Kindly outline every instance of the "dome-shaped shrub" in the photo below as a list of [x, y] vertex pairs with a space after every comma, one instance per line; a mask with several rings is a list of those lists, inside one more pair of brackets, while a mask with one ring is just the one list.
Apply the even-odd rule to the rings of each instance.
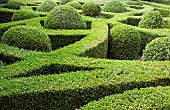
[[143, 16], [141, 20], [140, 21], [138, 26], [142, 28], [161, 28], [163, 23], [163, 19], [159, 11], [151, 11], [147, 13], [145, 13], [141, 16]]
[[60, 4], [63, 5], [64, 5], [69, 2], [74, 1], [72, 0], [60, 0]]
[[12, 17], [12, 21], [22, 20], [27, 19], [29, 19], [35, 17], [39, 17], [39, 14], [36, 12], [32, 10], [21, 10], [14, 12], [14, 13]]
[[103, 10], [103, 11], [107, 12], [111, 12], [120, 13], [128, 11], [127, 10], [125, 6], [119, 1], [118, 0], [114, 0], [110, 2], [109, 2], [105, 4], [104, 3]]
[[76, 9], [81, 9], [81, 4], [78, 2], [72, 1], [65, 4], [73, 7]]
[[1, 39], [1, 42], [5, 44], [7, 44], [11, 46], [15, 46], [20, 48], [29, 49], [27, 50], [43, 51], [50, 51], [51, 49], [51, 45], [50, 38], [45, 33], [41, 31], [37, 28], [30, 26], [25, 26], [21, 25], [19, 26], [15, 26], [8, 29], [3, 35]]
[[21, 0], [16, 0], [12, 1], [9, 1], [7, 5], [8, 8], [15, 9], [20, 9], [20, 6], [27, 6], [27, 3]]
[[164, 38], [159, 38], [155, 39], [148, 44], [147, 45], [145, 48], [144, 52], [143, 53], [142, 60], [146, 61], [147, 60], [159, 60], [157, 61], [164, 60], [170, 60], [170, 37], [162, 37]]
[[101, 12], [101, 8], [99, 4], [96, 3], [91, 1], [92, 2], [87, 2], [82, 5], [82, 12], [84, 15], [91, 16], [99, 16]]
[[72, 7], [64, 5], [63, 6], [61, 5], [62, 6], [57, 6], [52, 10], [51, 11], [47, 17], [45, 21], [45, 25], [44, 23], [45, 28], [54, 29], [84, 29], [86, 28], [86, 24], [85, 22], [77, 11]]
[[46, 1], [44, 2], [37, 7], [37, 11], [46, 12], [47, 12], [51, 11], [54, 7], [58, 5], [58, 4], [52, 1]]
[[9, 2], [9, 0], [0, 0], [0, 4], [5, 4]]
[[110, 35], [111, 33], [110, 44], [109, 57], [113, 59], [129, 60], [136, 59], [138, 54], [140, 50], [141, 38], [139, 32], [133, 28], [128, 26], [122, 25], [116, 25], [118, 26], [114, 26], [111, 30]]

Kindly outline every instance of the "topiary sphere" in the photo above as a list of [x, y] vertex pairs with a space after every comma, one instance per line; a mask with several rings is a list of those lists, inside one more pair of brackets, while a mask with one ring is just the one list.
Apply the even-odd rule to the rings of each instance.
[[140, 50], [141, 38], [139, 32], [133, 28], [128, 26], [122, 25], [119, 25], [115, 26], [111, 29], [110, 34], [111, 34], [110, 43], [111, 45], [109, 54], [112, 59], [129, 60], [136, 59], [138, 54]]
[[147, 13], [145, 13], [141, 16], [143, 16], [141, 20], [140, 21], [138, 26], [142, 28], [153, 28], [151, 29], [156, 28], [161, 28], [163, 23], [163, 19], [159, 11], [151, 11]]
[[62, 5], [64, 5], [69, 2], [74, 1], [72, 0], [61, 0], [60, 3]]
[[5, 4], [9, 2], [9, 0], [0, 0], [0, 4]]
[[44, 51], [46, 52], [51, 51], [51, 46], [50, 37], [49, 39], [48, 35], [41, 31], [37, 28], [30, 26], [25, 26], [21, 25], [19, 26], [15, 26], [10, 28], [5, 32], [4, 33], [1, 39], [1, 42], [8, 45], [26, 49], [30, 50], [39, 51]]
[[117, 0], [112, 0], [114, 1], [109, 2], [105, 4], [104, 3], [103, 10], [103, 11], [108, 12], [112, 12], [119, 13], [126, 12], [127, 11], [126, 7], [122, 4], [123, 3]]
[[47, 17], [45, 21], [44, 26], [45, 28], [54, 29], [85, 29], [86, 27], [86, 23], [82, 18], [78, 12], [72, 7], [64, 5], [60, 5], [62, 6], [57, 6], [52, 10], [51, 11]]
[[38, 6], [37, 10], [36, 11], [44, 12], [48, 12], [52, 10], [54, 7], [58, 5], [58, 4], [52, 1], [46, 1], [44, 2]]
[[101, 12], [101, 8], [99, 4], [96, 3], [91, 1], [92, 2], [85, 2], [82, 6], [82, 13], [87, 16], [99, 16]]
[[74, 7], [76, 9], [81, 9], [81, 4], [78, 2], [73, 1], [66, 3], [66, 5]]
[[12, 21], [16, 21], [20, 20], [29, 19], [35, 17], [39, 17], [39, 14], [36, 12], [32, 10], [21, 10], [14, 12], [14, 13], [12, 17]]
[[149, 60], [159, 60], [157, 61], [166, 60], [170, 60], [170, 37], [162, 37], [164, 38], [159, 38], [155, 39], [148, 44], [147, 45], [145, 48], [145, 50], [143, 52], [142, 60], [146, 61]]
[[27, 3], [21, 0], [16, 0], [12, 1], [9, 1], [7, 5], [8, 8], [15, 9], [20, 9], [20, 6], [27, 6]]

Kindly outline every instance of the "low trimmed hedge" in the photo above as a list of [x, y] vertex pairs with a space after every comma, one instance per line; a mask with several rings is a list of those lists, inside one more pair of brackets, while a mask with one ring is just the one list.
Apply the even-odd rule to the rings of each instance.
[[31, 10], [21, 10], [14, 12], [14, 13], [12, 17], [12, 21], [16, 21], [21, 20], [28, 19], [36, 17], [41, 17], [38, 15], [40, 14], [36, 12]]
[[118, 110], [127, 109], [125, 110], [134, 109], [155, 109], [166, 110], [170, 109], [170, 103], [169, 105], [170, 98], [169, 94], [170, 90], [170, 87], [168, 86], [166, 87], [156, 87], [141, 89], [140, 90], [136, 89], [131, 91], [127, 91], [122, 94], [119, 94], [108, 96], [98, 101], [91, 102], [86, 105], [80, 109], [83, 110], [89, 110], [93, 109], [98, 110], [111, 110], [115, 109]]
[[[8, 80], [1, 80], [0, 84], [1, 88], [0, 97], [0, 106], [1, 110], [13, 108], [18, 109], [39, 109], [37, 108], [46, 109], [74, 109], [84, 105], [88, 102], [93, 100], [97, 100], [105, 96], [117, 93], [121, 93], [126, 90], [130, 90], [135, 88], [139, 88], [155, 86], [166, 86], [170, 84], [170, 75], [169, 71], [170, 67], [169, 62], [145, 62], [123, 61], [117, 61], [101, 60], [89, 59], [85, 58], [85, 63], [81, 57], [75, 64], [78, 65], [82, 64], [88, 66], [88, 67], [97, 65], [107, 69], [97, 69], [89, 71], [68, 72], [64, 74], [56, 75], [39, 76], [35, 77], [23, 78], [16, 78]], [[49, 59], [45, 59], [44, 63]], [[72, 61], [76, 61], [76, 59], [72, 59]], [[36, 60], [35, 63], [39, 63]], [[10, 89], [14, 87], [16, 89]], [[2, 66], [1, 70], [4, 68]]]

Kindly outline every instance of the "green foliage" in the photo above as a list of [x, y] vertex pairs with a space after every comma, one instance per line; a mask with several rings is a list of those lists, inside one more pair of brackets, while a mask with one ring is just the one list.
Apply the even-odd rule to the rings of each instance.
[[163, 4], [170, 5], [170, 1], [168, 0], [151, 0], [149, 1], [159, 3]]
[[169, 17], [170, 13], [170, 10], [169, 9], [159, 8], [155, 8], [155, 10], [157, 10], [161, 13], [162, 17]]
[[60, 0], [60, 4], [63, 5], [64, 5], [69, 2], [74, 1], [72, 0]]
[[0, 69], [1, 67], [2, 66], [4, 65], [2, 61], [0, 61]]
[[5, 4], [9, 2], [9, 0], [0, 0], [0, 4]]
[[112, 109], [119, 110], [146, 110], [150, 109], [155, 110], [153, 109], [162, 110], [169, 110], [170, 106], [169, 102], [170, 100], [169, 94], [170, 90], [170, 87], [166, 86], [168, 87], [154, 87], [142, 89], [138, 90], [138, 89], [133, 90], [124, 92], [123, 94], [119, 94], [108, 96], [98, 101], [94, 101], [89, 103], [80, 109], [83, 110], [114, 110]]
[[142, 16], [142, 17], [141, 21], [140, 21], [138, 26], [142, 28], [153, 28], [151, 29], [156, 28], [161, 28], [162, 24], [163, 24], [163, 20], [162, 16], [159, 11], [149, 11], [151, 12], [144, 13]]
[[45, 28], [54, 29], [84, 29], [86, 28], [86, 24], [85, 22], [77, 11], [72, 7], [64, 5], [65, 6], [57, 6], [52, 10], [51, 11], [49, 15], [47, 17], [45, 21]]
[[72, 1], [65, 4], [73, 7], [76, 9], [81, 9], [81, 4], [78, 2]]
[[[84, 70], [73, 72], [69, 72], [57, 75], [56, 74], [50, 75], [44, 75], [36, 77], [14, 78], [7, 80], [1, 80], [0, 84], [1, 86], [0, 98], [1, 102], [0, 103], [2, 108], [6, 110], [10, 108], [15, 104], [15, 108], [20, 109], [39, 109], [41, 106], [41, 109], [54, 109], [65, 110], [78, 108], [83, 105], [87, 104], [87, 102], [94, 100], [98, 100], [98, 99], [108, 95], [125, 92], [123, 91], [136, 88], [142, 88], [152, 86], [156, 86], [167, 85], [170, 83], [169, 76], [169, 68], [170, 66], [168, 62], [146, 62], [118, 61], [114, 60], [112, 61], [97, 59], [91, 59], [87, 60], [87, 58], [76, 58], [73, 56], [70, 58], [63, 56], [59, 52], [55, 57], [51, 54], [48, 55], [42, 54], [45, 57], [40, 57], [34, 58], [35, 62], [22, 62], [20, 66], [16, 64], [11, 66], [11, 68], [17, 66], [21, 71], [22, 66], [25, 66], [25, 73], [31, 65], [35, 65], [34, 69], [38, 69], [38, 71], [47, 72], [48, 73], [52, 72], [51, 69], [53, 70], [57, 69], [62, 70], [67, 70], [69, 66], [74, 70], [77, 70], [78, 67], [83, 69], [87, 65], [93, 67], [94, 70], [88, 71], [82, 71]], [[64, 65], [59, 65], [56, 61], [63, 63], [62, 57], [66, 62], [73, 63], [73, 60], [77, 62], [74, 64]], [[42, 63], [39, 61], [43, 61], [46, 65], [42, 66], [38, 68], [36, 65]], [[99, 67], [99, 66], [106, 69], [95, 69], [95, 67]], [[0, 72], [5, 69], [5, 67], [0, 69]], [[27, 73], [31, 75], [33, 71]], [[2, 76], [7, 74], [0, 74], [2, 79]], [[79, 66], [83, 64], [85, 66]], [[164, 94], [169, 93], [168, 91]], [[79, 64], [75, 64], [79, 62]], [[7, 66], [6, 69], [7, 72]], [[15, 88], [16, 89], [10, 89]]]
[[16, 0], [12, 1], [9, 1], [7, 5], [8, 8], [15, 9], [20, 9], [20, 6], [27, 6], [27, 3], [21, 0]]
[[37, 7], [37, 11], [46, 12], [47, 12], [51, 11], [54, 7], [58, 5], [58, 4], [52, 1], [46, 1], [42, 3]]
[[14, 12], [14, 13], [12, 17], [12, 21], [16, 21], [20, 20], [29, 19], [35, 17], [39, 17], [39, 14], [37, 12], [30, 10], [21, 10]]
[[126, 8], [120, 1], [116, 0], [112, 0], [112, 1], [105, 4], [104, 3], [103, 10], [103, 11], [107, 12], [111, 12], [120, 13], [125, 12], [128, 10]]
[[82, 6], [82, 12], [84, 15], [91, 16], [99, 16], [101, 12], [101, 8], [99, 4], [96, 3], [91, 1], [92, 2], [85, 2]]
[[110, 53], [109, 51], [110, 58], [117, 59], [125, 60], [129, 60], [136, 59], [140, 49], [141, 39], [139, 32], [133, 28], [128, 26], [122, 25], [116, 25], [118, 26], [114, 26], [111, 30], [110, 35], [111, 33], [110, 44]]
[[37, 28], [30, 26], [25, 26], [19, 25], [21, 26], [15, 26], [8, 29], [3, 35], [1, 39], [1, 42], [5, 44], [7, 44], [11, 46], [15, 46], [20, 48], [29, 49], [27, 50], [42, 51], [50, 51], [51, 49], [51, 45], [49, 37], [43, 32], [41, 31]]
[[150, 42], [146, 47], [143, 53], [143, 57], [142, 58], [144, 61], [149, 60], [159, 60], [157, 61], [166, 60], [170, 60], [170, 37], [166, 37], [162, 38], [158, 38]]

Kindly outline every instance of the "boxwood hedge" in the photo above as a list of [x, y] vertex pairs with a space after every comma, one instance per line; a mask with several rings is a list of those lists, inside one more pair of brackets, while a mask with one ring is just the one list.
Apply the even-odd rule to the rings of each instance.
[[[54, 50], [48, 53], [42, 52], [38, 52], [21, 49], [3, 44], [0, 43], [0, 59], [5, 65], [0, 68], [0, 110], [13, 109], [52, 109], [67, 110], [79, 108], [91, 101], [98, 100], [107, 96], [113, 95], [119, 93], [123, 98], [123, 92], [127, 90], [145, 88], [155, 86], [170, 86], [170, 61], [146, 61], [112, 60], [107, 60], [108, 44], [108, 36], [109, 28], [122, 24], [118, 21], [125, 20], [125, 17], [134, 15], [134, 13], [140, 13], [154, 8], [148, 6], [149, 8], [139, 11], [118, 14], [101, 12], [115, 17], [106, 20], [104, 19], [87, 17], [83, 16], [84, 20], [89, 23], [89, 30], [52, 30], [43, 28], [41, 24], [46, 18], [44, 17], [40, 17], [7, 23], [0, 24], [0, 36], [11, 26], [23, 24], [29, 26], [35, 26], [40, 30], [51, 36], [51, 40], [57, 36], [61, 36], [65, 39], [76, 36], [84, 36], [82, 39], [72, 44]], [[169, 35], [169, 29], [147, 29], [132, 26], [128, 26], [138, 30], [140, 34], [149, 38], [164, 37]], [[142, 93], [138, 90], [131, 91], [134, 93], [141, 93], [141, 96], [149, 95], [147, 91], [152, 91], [153, 96], [160, 98], [160, 95], [155, 93], [167, 94], [161, 92], [166, 90], [158, 87], [153, 89], [150, 88], [146, 89], [141, 89]], [[167, 108], [169, 105], [163, 102], [161, 109]], [[132, 92], [124, 92], [127, 97], [133, 95], [128, 95]], [[47, 15], [49, 13], [43, 13], [43, 15]], [[105, 59], [98, 59], [103, 58]]]
[[166, 87], [155, 87], [142, 89], [140, 90], [136, 89], [131, 91], [127, 91], [122, 94], [118, 94], [110, 96], [109, 96], [98, 101], [92, 102], [85, 106], [80, 109], [82, 110], [96, 109], [105, 110], [111, 110], [116, 109], [114, 110], [127, 109], [125, 110], [134, 109], [155, 109], [168, 110], [170, 107], [169, 103], [170, 97], [169, 98], [170, 87], [168, 86]]

